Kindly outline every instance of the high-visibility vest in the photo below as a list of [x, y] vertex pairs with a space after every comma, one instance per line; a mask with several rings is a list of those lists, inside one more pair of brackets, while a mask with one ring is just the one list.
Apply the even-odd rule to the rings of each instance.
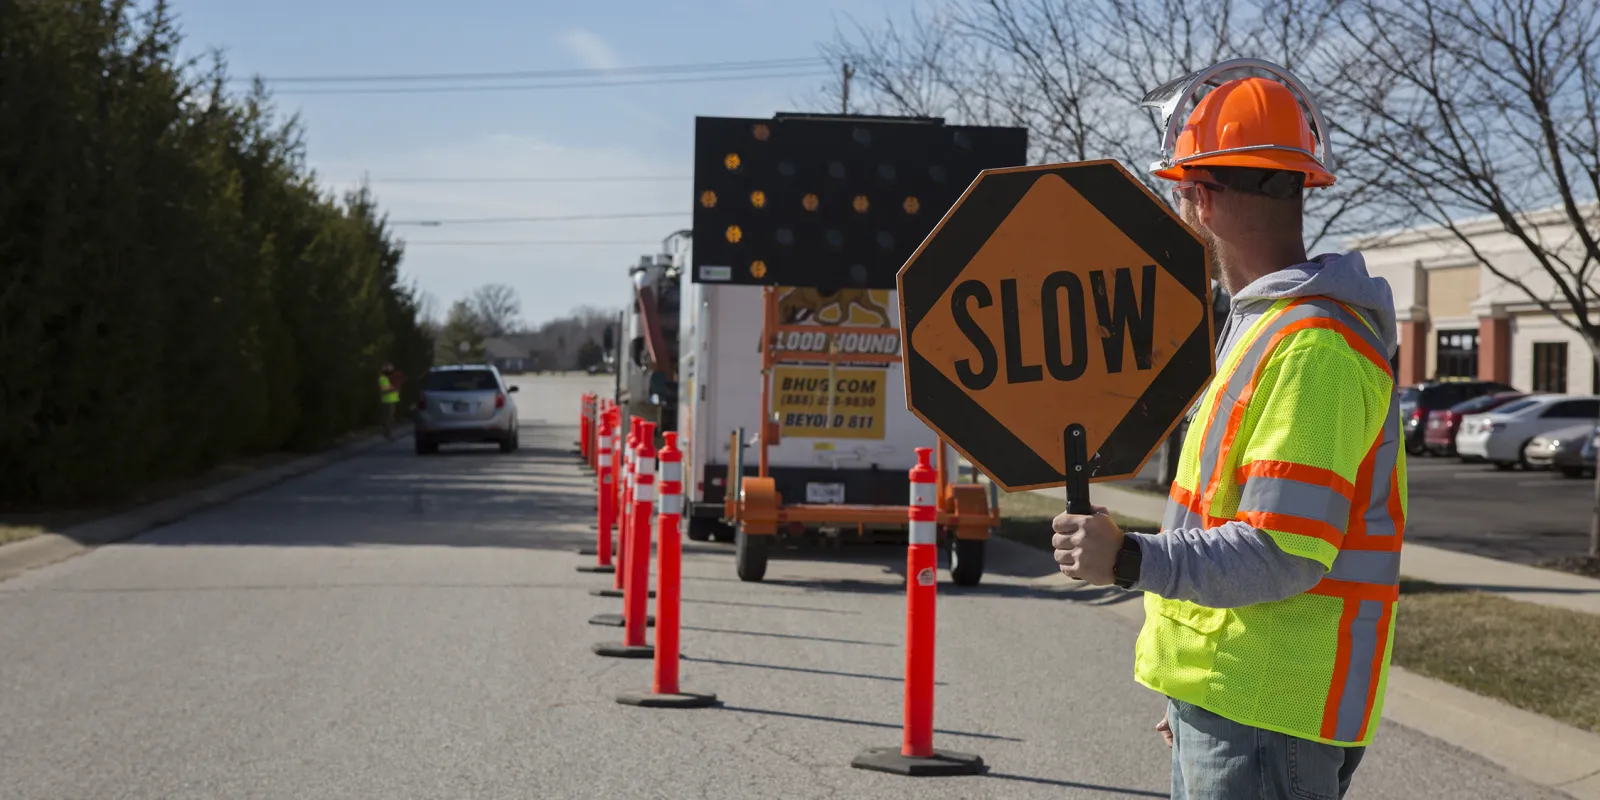
[[1137, 642], [1135, 676], [1144, 686], [1243, 724], [1340, 746], [1364, 746], [1371, 741], [1381, 714], [1390, 657], [1406, 507], [1405, 466], [1397, 399], [1391, 367], [1369, 325], [1349, 308], [1325, 298], [1301, 298], [1276, 302], [1231, 349], [1201, 401], [1185, 439], [1162, 530], [1215, 527], [1237, 519], [1265, 532], [1284, 552], [1317, 560], [1327, 572], [1314, 589], [1280, 601], [1222, 610], [1145, 594], [1146, 619]]
[[379, 375], [379, 385], [381, 396], [381, 402], [386, 403], [399, 403], [399, 393], [394, 387], [387, 375]]

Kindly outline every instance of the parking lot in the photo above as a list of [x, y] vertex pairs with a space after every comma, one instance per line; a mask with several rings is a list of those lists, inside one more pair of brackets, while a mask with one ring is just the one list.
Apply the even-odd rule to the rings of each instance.
[[1586, 552], [1590, 517], [1594, 501], [1594, 482], [1591, 478], [1570, 479], [1555, 471], [1500, 471], [1484, 463], [1463, 463], [1455, 457], [1429, 456], [1408, 456], [1409, 510], [1406, 539], [1464, 552], [1526, 563]]

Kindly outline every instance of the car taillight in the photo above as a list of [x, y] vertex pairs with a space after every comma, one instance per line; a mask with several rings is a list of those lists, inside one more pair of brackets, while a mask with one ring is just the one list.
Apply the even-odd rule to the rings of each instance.
[[426, 397], [423, 396], [418, 399], [416, 406], [417, 410], [424, 411], [428, 409]]
[[503, 393], [497, 393], [495, 399], [495, 408], [498, 409], [504, 408], [506, 400], [506, 395]]
[[1419, 422], [1424, 418], [1425, 412], [1420, 406], [1413, 409], [1411, 416], [1412, 421]]

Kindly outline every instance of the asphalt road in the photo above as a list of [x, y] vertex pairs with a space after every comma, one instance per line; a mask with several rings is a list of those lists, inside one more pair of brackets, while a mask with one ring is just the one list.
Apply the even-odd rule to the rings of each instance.
[[[620, 630], [587, 624], [591, 614], [618, 610], [619, 602], [587, 594], [610, 578], [576, 573], [573, 546], [590, 538], [591, 486], [570, 453], [580, 380], [527, 378], [518, 397], [526, 427], [521, 453], [468, 448], [422, 459], [401, 440], [123, 543], [0, 584], [0, 797], [9, 798], [944, 798], [1142, 798], [1168, 794], [1168, 753], [1152, 730], [1162, 701], [1131, 681], [1133, 624], [1092, 598], [1031, 585], [1054, 568], [1040, 553], [997, 542], [986, 583], [970, 590], [940, 585], [937, 746], [981, 754], [993, 770], [985, 777], [910, 780], [848, 767], [866, 746], [898, 746], [903, 660], [903, 553], [887, 547], [832, 555], [796, 552], [774, 561], [761, 585], [736, 580], [729, 546], [691, 543], [685, 559], [683, 687], [719, 694], [723, 709], [660, 712], [615, 704], [618, 691], [649, 689], [651, 664], [596, 657], [589, 645], [620, 638]], [[1356, 778], [1351, 800], [1514, 799], [1555, 797], [1420, 734], [1386, 723]]]
[[1462, 462], [1453, 457], [1407, 456], [1409, 502], [1406, 539], [1473, 554], [1530, 564], [1561, 556], [1580, 555], [1587, 552], [1589, 525], [1594, 502], [1594, 479], [1569, 479], [1554, 471], [1499, 471], [1488, 465]]

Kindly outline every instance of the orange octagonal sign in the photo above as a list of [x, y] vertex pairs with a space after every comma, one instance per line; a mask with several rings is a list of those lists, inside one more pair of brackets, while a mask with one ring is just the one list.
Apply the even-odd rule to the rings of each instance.
[[1074, 423], [1083, 427], [1091, 482], [1134, 476], [1207, 385], [1213, 369], [1210, 267], [1206, 244], [1118, 163], [1110, 160], [983, 171], [898, 273], [898, 293], [907, 345], [907, 395], [909, 408], [1006, 490], [1064, 485], [1067, 471], [1064, 431]]

